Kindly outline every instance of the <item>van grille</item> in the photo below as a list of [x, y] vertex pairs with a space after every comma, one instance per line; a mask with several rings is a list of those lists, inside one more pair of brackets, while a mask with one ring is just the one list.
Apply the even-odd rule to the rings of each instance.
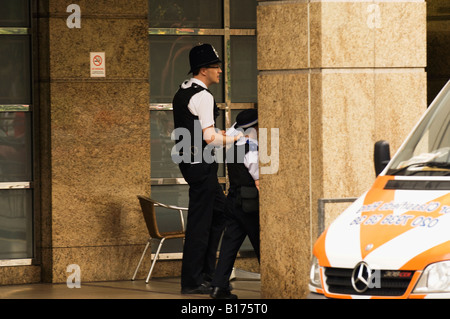
[[336, 294], [378, 296], [400, 296], [404, 295], [412, 279], [414, 272], [412, 271], [381, 270], [379, 273], [380, 278], [378, 287], [369, 288], [362, 293], [358, 292], [353, 288], [351, 278], [354, 269], [336, 268], [325, 268], [326, 283], [328, 287], [328, 292]]

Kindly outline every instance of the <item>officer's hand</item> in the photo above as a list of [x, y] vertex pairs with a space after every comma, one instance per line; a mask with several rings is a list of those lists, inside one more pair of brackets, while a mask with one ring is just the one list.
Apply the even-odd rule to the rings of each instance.
[[235, 134], [235, 141], [238, 141], [240, 138], [244, 137], [244, 136], [243, 132], [239, 132], [236, 136]]

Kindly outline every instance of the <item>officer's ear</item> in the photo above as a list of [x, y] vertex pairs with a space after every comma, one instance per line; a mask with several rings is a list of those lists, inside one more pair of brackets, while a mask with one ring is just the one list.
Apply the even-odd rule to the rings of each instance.
[[202, 75], [206, 75], [206, 72], [207, 68], [205, 67], [203, 67], [199, 69], [198, 73]]

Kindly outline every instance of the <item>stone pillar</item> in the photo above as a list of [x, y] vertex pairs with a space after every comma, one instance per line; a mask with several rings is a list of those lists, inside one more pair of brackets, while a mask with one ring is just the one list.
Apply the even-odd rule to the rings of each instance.
[[427, 62], [428, 96], [428, 103], [431, 103], [435, 97], [447, 82], [450, 78], [450, 14], [450, 1], [446, 0], [427, 0]]
[[391, 153], [394, 153], [426, 108], [426, 6], [423, 0], [399, 1], [394, 0], [368, 1], [301, 0], [297, 1], [259, 1], [257, 13], [258, 57], [258, 103], [260, 128], [279, 128], [279, 168], [276, 174], [261, 175], [261, 260], [262, 294], [263, 298], [301, 298], [306, 296], [312, 247], [318, 235], [318, 223], [317, 204], [319, 199], [358, 197], [374, 182], [373, 147], [376, 140], [385, 139], [391, 143]]
[[[119, 1], [94, 0], [75, 1], [81, 10], [77, 26], [77, 11], [71, 5], [74, 1], [60, 0], [40, 1], [39, 15], [40, 25], [40, 83], [39, 87], [41, 123], [41, 197], [42, 234], [41, 249], [44, 281], [65, 282], [68, 275], [67, 266], [73, 264], [80, 266], [82, 281], [130, 279], [148, 236], [136, 196], [150, 193], [150, 146], [149, 89], [148, 0]], [[105, 77], [90, 77], [90, 52], [105, 52]]]

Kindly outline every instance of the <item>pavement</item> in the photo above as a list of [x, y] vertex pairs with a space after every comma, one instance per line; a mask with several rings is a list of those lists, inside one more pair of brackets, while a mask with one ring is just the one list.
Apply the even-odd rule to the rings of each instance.
[[180, 277], [160, 278], [151, 278], [149, 283], [145, 283], [145, 279], [134, 280], [91, 282], [81, 282], [79, 288], [69, 288], [66, 283], [39, 283], [33, 284], [0, 286], [0, 305], [6, 314], [10, 309], [21, 314], [35, 316], [37, 312], [41, 313], [71, 315], [83, 315], [104, 317], [141, 314], [150, 316], [162, 314], [170, 318], [194, 318], [209, 317], [230, 318], [234, 317], [265, 318], [274, 318], [287, 317], [293, 313], [298, 313], [299, 309], [305, 310], [309, 306], [300, 300], [266, 300], [261, 297], [261, 283], [259, 274], [248, 273], [241, 276], [237, 275], [231, 282], [233, 289], [232, 293], [238, 296], [239, 300], [214, 300], [208, 295], [195, 294], [189, 295], [180, 294]]
[[[106, 281], [104, 282], [81, 282], [79, 288], [69, 288], [66, 283], [43, 283], [20, 285], [16, 285], [0, 286], [0, 299], [103, 299], [212, 299], [207, 295], [185, 295], [180, 293], [180, 277], [174, 278], [151, 278], [148, 284], [143, 280]], [[260, 280], [253, 278], [236, 278], [232, 281], [233, 293], [238, 295], [239, 299], [261, 299], [260, 286]]]

